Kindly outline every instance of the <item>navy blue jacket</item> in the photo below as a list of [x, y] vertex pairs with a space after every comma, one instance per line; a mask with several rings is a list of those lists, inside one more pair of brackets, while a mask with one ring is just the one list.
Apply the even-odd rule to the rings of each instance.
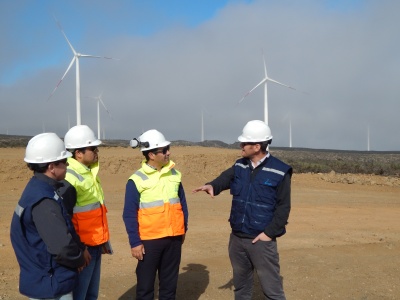
[[232, 195], [232, 205], [229, 220], [233, 233], [239, 236], [253, 238], [263, 232], [271, 238], [275, 238], [284, 234], [290, 210], [290, 181], [292, 173], [292, 168], [273, 156], [269, 155], [260, 165], [253, 169], [250, 160], [246, 158], [242, 158], [236, 161], [233, 167], [225, 171], [218, 177], [210, 183], [213, 187], [215, 196], [223, 190], [229, 188]]
[[[33, 209], [46, 201], [54, 201], [60, 206], [62, 214], [56, 217], [64, 219], [65, 223], [64, 229], [66, 238], [71, 238], [70, 230], [73, 226], [70, 220], [66, 215], [54, 187], [45, 180], [40, 180], [41, 176], [36, 177], [32, 177], [27, 185], [15, 210], [11, 224], [11, 240], [20, 268], [20, 282], [19, 287], [21, 294], [34, 298], [54, 298], [68, 293], [72, 291], [76, 281], [77, 275], [77, 267], [82, 266], [85, 261], [77, 243], [72, 240], [68, 241], [68, 244], [60, 251], [66, 251], [71, 256], [67, 267], [56, 262], [66, 260], [66, 254], [62, 253], [55, 255], [49, 252], [49, 248], [53, 246], [47, 245], [39, 234], [38, 229], [34, 221]], [[50, 218], [50, 216], [43, 216], [43, 218]]]

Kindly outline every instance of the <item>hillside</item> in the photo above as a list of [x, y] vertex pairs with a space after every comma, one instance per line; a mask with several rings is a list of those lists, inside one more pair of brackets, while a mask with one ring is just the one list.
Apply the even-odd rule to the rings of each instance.
[[[315, 149], [295, 148], [271, 147], [271, 153], [291, 165], [296, 173], [327, 173], [334, 172], [344, 174], [348, 173], [353, 174], [370, 174], [400, 177], [400, 151], [387, 152], [369, 151], [353, 151], [333, 150]], [[220, 148], [223, 149], [239, 149], [239, 143], [227, 144], [220, 141], [215, 141], [193, 142], [179, 140], [171, 142], [173, 146], [178, 146], [189, 147], [194, 146]], [[0, 148], [25, 147], [31, 137], [26, 136], [0, 135]], [[104, 140], [102, 146], [109, 147], [128, 147], [130, 141], [124, 140]]]

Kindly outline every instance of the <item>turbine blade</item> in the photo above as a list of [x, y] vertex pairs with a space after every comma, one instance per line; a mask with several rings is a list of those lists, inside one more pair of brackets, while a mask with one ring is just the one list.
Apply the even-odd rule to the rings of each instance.
[[119, 60], [121, 59], [115, 58], [102, 56], [98, 56], [86, 54], [79, 54], [80, 58], [81, 57], [98, 58], [110, 59], [115, 60]]
[[265, 74], [266, 79], [268, 77], [267, 74], [266, 62], [265, 61], [264, 51], [262, 50], [263, 61]]
[[262, 84], [266, 82], [268, 79], [269, 78], [264, 78], [261, 82], [256, 85], [255, 87], [245, 94], [239, 102], [240, 103], [250, 94], [258, 87]]
[[296, 90], [296, 89], [292, 87], [285, 84], [279, 82], [273, 79], [267, 77], [266, 80], [271, 81], [269, 82], [273, 82], [275, 83], [286, 87], [291, 89]]
[[76, 57], [74, 56], [69, 65], [66, 71], [54, 89], [48, 98], [47, 101], [49, 101], [49, 100], [52, 96], [58, 87], [61, 83], [64, 78], [72, 66], [76, 59]]
[[109, 115], [111, 119], [111, 114], [105, 105], [101, 98], [102, 97], [97, 98], [99, 99], [102, 105], [105, 109]]
[[60, 30], [67, 42], [69, 46], [74, 54], [75, 56], [77, 53], [68, 39], [60, 23], [54, 15], [53, 14], [54, 20], [55, 18], [56, 23]]

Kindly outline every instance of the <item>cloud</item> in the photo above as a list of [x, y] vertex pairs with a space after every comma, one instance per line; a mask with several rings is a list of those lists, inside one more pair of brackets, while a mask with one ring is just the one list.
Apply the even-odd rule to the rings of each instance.
[[[103, 100], [112, 114], [112, 120], [102, 110], [102, 120], [107, 138], [132, 138], [151, 128], [159, 129], [170, 140], [182, 139], [199, 142], [201, 135], [201, 108], [206, 107], [204, 131], [206, 139], [217, 139], [230, 143], [235, 142], [246, 122], [252, 119], [263, 119], [263, 92], [261, 87], [239, 104], [241, 97], [264, 77], [261, 48], [264, 52], [269, 77], [309, 93], [297, 92], [275, 84], [268, 84], [269, 124], [273, 133], [275, 146], [289, 146], [289, 113], [292, 125], [293, 147], [367, 150], [367, 128], [370, 127], [371, 150], [400, 150], [400, 140], [396, 129], [400, 127], [396, 114], [400, 110], [398, 77], [400, 60], [399, 56], [398, 19], [395, 14], [400, 5], [393, 1], [368, 1], [348, 9], [326, 6], [320, 1], [256, 1], [250, 2], [228, 1], [226, 5], [201, 23], [187, 25], [184, 20], [167, 22], [149, 33], [131, 27], [142, 25], [130, 19], [150, 11], [156, 16], [163, 13], [152, 7], [141, 8], [142, 14], [126, 1], [109, 8], [108, 2], [98, 2], [96, 10], [84, 5], [78, 9], [69, 4], [64, 15], [62, 8], [52, 5], [67, 35], [77, 51], [95, 55], [117, 57], [121, 60], [81, 59], [82, 120], [97, 132], [96, 104], [83, 98], [103, 93]], [[72, 54], [46, 7], [29, 18], [46, 19], [38, 28], [21, 28], [17, 20], [27, 14], [14, 4], [9, 17], [2, 11], [1, 32], [8, 32], [3, 37], [0, 63], [2, 69], [21, 68], [21, 63], [29, 66], [9, 83], [2, 81], [0, 132], [34, 135], [45, 129], [63, 136], [67, 130], [68, 116], [72, 125], [75, 121], [75, 69], [71, 70], [50, 101], [45, 101], [72, 59]], [[0, 78], [6, 78], [7, 74], [2, 73]]]

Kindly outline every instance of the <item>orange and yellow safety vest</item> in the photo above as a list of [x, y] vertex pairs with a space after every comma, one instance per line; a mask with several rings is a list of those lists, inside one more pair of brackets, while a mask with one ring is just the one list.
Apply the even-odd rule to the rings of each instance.
[[104, 195], [98, 175], [99, 167], [98, 163], [94, 164], [90, 169], [73, 158], [68, 158], [69, 165], [67, 169], [66, 179], [71, 185], [75, 187], [77, 194], [77, 201], [73, 210], [73, 215], [72, 220], [76, 231], [83, 243], [89, 246], [95, 246], [103, 244], [109, 240], [109, 229], [106, 215], [107, 211], [106, 207], [104, 204]]
[[171, 161], [159, 171], [152, 168], [143, 161], [142, 167], [129, 178], [133, 180], [140, 195], [140, 199], [138, 215], [139, 231], [140, 238], [143, 240], [155, 239], [170, 236], [176, 236], [185, 234], [184, 217], [180, 200], [178, 194], [179, 187], [181, 182], [181, 173], [174, 168], [175, 164]]

